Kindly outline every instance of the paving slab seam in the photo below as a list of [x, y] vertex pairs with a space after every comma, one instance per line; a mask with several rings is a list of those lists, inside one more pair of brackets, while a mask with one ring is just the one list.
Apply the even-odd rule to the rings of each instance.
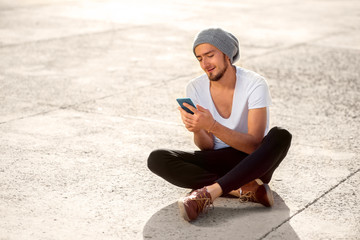
[[288, 222], [294, 217], [302, 212], [314, 204], [318, 201], [336, 188], [343, 183], [349, 179], [360, 171], [360, 168], [358, 169], [340, 181], [335, 185], [333, 186], [316, 199], [309, 203], [299, 210], [294, 214], [286, 219], [281, 223], [275, 227], [273, 228], [267, 233], [261, 237], [260, 236], [259, 240], [264, 239], [270, 234], [278, 229], [283, 225]]
[[[61, 40], [74, 38], [81, 37], [85, 37], [97, 35], [101, 34], [105, 34], [119, 31], [139, 29], [147, 27], [147, 25], [136, 25], [133, 27], [115, 28], [111, 28], [103, 31], [87, 32], [88, 33], [77, 34], [60, 37], [43, 39], [39, 40], [31, 41], [27, 41], [19, 43], [13, 44], [6, 44], [2, 45], [0, 42], [0, 49], [9, 47], [14, 47], [32, 44], [43, 43]], [[112, 22], [109, 23], [113, 23], [117, 24], [118, 23]]]
[[45, 115], [49, 113], [55, 112], [59, 110], [62, 110], [72, 108], [76, 106], [88, 103], [94, 101], [103, 99], [109, 97], [116, 95], [114, 94], [110, 96], [107, 96], [94, 99], [84, 101], [84, 102], [74, 104], [66, 105], [58, 106], [60, 107], [51, 110], [40, 112], [16, 118], [11, 119], [1, 122], [0, 121], [0, 125], [9, 123], [15, 121], [30, 118], [35, 117], [41, 115]]
[[15, 121], [29, 118], [34, 117], [40, 115], [44, 115], [58, 110], [62, 108], [61, 107], [59, 108], [58, 108], [51, 110], [41, 112], [28, 115], [19, 117], [17, 118], [11, 119], [1, 122], [0, 121], [0, 125]]
[[[260, 54], [252, 55], [248, 56], [250, 57], [245, 57], [242, 59], [247, 60], [255, 59], [259, 57], [265, 56], [284, 51], [297, 48], [303, 46], [308, 45], [312, 43], [332, 37], [342, 35], [340, 34], [350, 33], [350, 31], [342, 31], [338, 32], [330, 33], [320, 37], [312, 39], [308, 41], [298, 43], [287, 46], [282, 47], [272, 48], [272, 50]], [[328, 46], [326, 47], [330, 47], [332, 46]], [[245, 45], [244, 45], [245, 47], [247, 46]]]
[[122, 115], [121, 117], [129, 119], [137, 120], [140, 121], [151, 122], [165, 124], [167, 125], [178, 126], [182, 127], [184, 125], [181, 123], [168, 121], [164, 121], [156, 119], [149, 118], [145, 117], [137, 116], [126, 115]]
[[[131, 120], [129, 119], [133, 120], [145, 122], [150, 122], [163, 124], [167, 125], [176, 126], [182, 127], [183, 125], [182, 123], [167, 121], [165, 121], [157, 119], [145, 117], [129, 115], [111, 115], [107, 114], [106, 116], [120, 117], [126, 119]], [[96, 112], [84, 110], [77, 110], [78, 112], [85, 113], [93, 114], [104, 115], [103, 113]]]
[[[0, 121], [0, 125], [15, 121], [33, 117], [41, 115], [45, 115], [59, 110], [69, 109], [73, 109], [74, 107], [104, 99], [109, 98], [128, 91], [128, 90], [125, 89], [109, 95], [108, 95], [96, 98], [83, 101], [83, 102], [65, 105], [62, 105], [54, 109], [41, 112], [28, 115], [19, 117], [17, 118], [11, 119], [1, 122]], [[149, 87], [158, 87], [170, 84], [170, 83], [179, 79], [180, 78], [187, 78], [191, 79], [194, 75], [194, 73], [184, 75], [180, 75], [166, 81], [160, 81], [159, 83], [146, 85], [139, 87], [136, 89], [141, 89]], [[87, 111], [83, 111], [77, 110], [80, 112], [85, 112]]]
[[71, 0], [69, 1], [64, 1], [45, 3], [28, 5], [24, 7], [22, 6], [16, 7], [0, 8], [0, 12], [5, 11], [13, 11], [25, 9], [35, 8], [47, 6], [52, 6], [56, 4], [57, 5], [62, 5], [70, 3], [77, 3], [78, 1]]

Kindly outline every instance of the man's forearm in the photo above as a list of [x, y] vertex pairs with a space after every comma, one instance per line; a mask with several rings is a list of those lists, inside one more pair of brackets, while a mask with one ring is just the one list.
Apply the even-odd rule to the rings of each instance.
[[262, 138], [253, 136], [253, 135], [245, 133], [241, 133], [230, 129], [216, 122], [216, 124], [212, 127], [211, 131], [213, 135], [214, 135], [228, 145], [238, 150], [249, 154], [253, 152], [260, 144], [262, 140]]
[[194, 142], [199, 149], [202, 150], [210, 150], [214, 148], [214, 142], [213, 137], [210, 133], [209, 135], [205, 130], [201, 130], [197, 132], [194, 132]]

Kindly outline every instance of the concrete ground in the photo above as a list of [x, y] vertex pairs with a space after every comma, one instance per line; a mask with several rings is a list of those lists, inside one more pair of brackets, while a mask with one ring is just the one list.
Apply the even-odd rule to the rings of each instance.
[[[104, 0], [30, 0], [24, 1], [0, 0], [0, 240], [28, 239], [292, 239], [360, 239], [359, 105], [360, 73], [360, 1], [327, 0], [320, 1], [293, 1], [179, 0], [171, 1], [151, 0], [116, 1]], [[241, 204], [235, 199], [220, 198], [208, 214], [191, 223], [186, 222], [179, 216], [176, 201], [188, 191], [171, 185], [150, 172], [146, 167], [147, 155], [155, 148], [195, 149], [191, 136], [181, 124], [175, 99], [184, 96], [186, 82], [202, 73], [191, 49], [193, 38], [198, 31], [211, 26], [219, 26], [233, 33], [240, 39], [242, 59], [237, 64], [258, 72], [267, 78], [272, 95], [271, 126], [285, 126], [293, 135], [293, 143], [288, 155], [275, 174], [270, 185], [275, 195], [275, 205], [271, 210], [255, 204]]]

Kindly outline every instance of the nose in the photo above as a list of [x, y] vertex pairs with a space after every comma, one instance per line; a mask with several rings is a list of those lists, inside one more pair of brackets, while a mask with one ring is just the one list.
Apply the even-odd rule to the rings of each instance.
[[203, 58], [201, 64], [203, 69], [206, 69], [209, 65], [209, 60], [208, 62], [207, 58]]

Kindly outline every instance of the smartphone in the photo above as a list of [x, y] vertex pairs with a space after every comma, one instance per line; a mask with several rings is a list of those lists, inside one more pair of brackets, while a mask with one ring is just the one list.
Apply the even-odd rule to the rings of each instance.
[[194, 114], [191, 110], [184, 106], [183, 103], [186, 103], [194, 107], [195, 109], [196, 107], [190, 98], [178, 98], [176, 99], [179, 104], [183, 110], [184, 109], [187, 112], [191, 114]]

